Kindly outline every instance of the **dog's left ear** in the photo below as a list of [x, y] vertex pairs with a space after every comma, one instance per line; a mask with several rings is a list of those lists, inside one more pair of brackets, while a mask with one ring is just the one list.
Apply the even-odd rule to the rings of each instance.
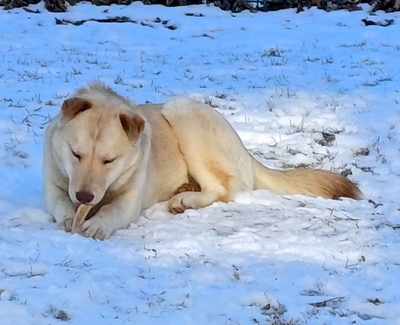
[[142, 117], [136, 114], [132, 115], [120, 114], [120, 119], [122, 126], [128, 137], [132, 141], [137, 139], [139, 135], [144, 129], [145, 125], [145, 122]]
[[80, 113], [92, 107], [92, 103], [87, 100], [80, 98], [73, 97], [64, 101], [64, 102], [61, 109], [63, 116], [64, 117], [70, 120]]

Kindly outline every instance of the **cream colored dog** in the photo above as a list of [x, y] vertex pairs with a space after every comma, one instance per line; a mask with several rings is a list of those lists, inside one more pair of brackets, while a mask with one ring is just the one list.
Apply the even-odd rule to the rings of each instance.
[[[343, 196], [357, 199], [362, 195], [357, 187], [346, 178], [327, 171], [302, 169], [283, 171], [272, 170], [260, 164], [246, 150], [237, 134], [225, 119], [210, 106], [185, 98], [174, 99], [164, 104], [134, 105], [101, 83], [94, 83], [85, 88], [79, 89], [74, 96], [63, 103], [60, 114], [53, 119], [47, 129], [45, 137], [43, 170], [45, 189], [45, 201], [48, 209], [63, 230], [70, 231], [76, 209], [81, 204], [93, 205], [93, 211], [80, 227], [79, 231], [82, 235], [99, 239], [107, 238], [117, 229], [126, 227], [137, 220], [141, 211], [157, 202], [168, 200], [169, 212], [178, 213], [190, 208], [195, 209], [209, 205], [217, 201], [231, 201], [238, 192], [256, 189], [267, 189], [279, 194], [301, 194], [336, 199]], [[197, 191], [185, 191], [192, 188]]]

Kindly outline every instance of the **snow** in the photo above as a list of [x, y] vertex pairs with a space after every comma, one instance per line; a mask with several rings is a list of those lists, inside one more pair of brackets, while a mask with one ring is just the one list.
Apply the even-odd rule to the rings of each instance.
[[[292, 10], [252, 14], [248, 12], [233, 14], [206, 5], [170, 8], [135, 3], [129, 6], [98, 7], [82, 2], [65, 13], [48, 13], [41, 4], [29, 7], [43, 12], [37, 15], [20, 9], [0, 12], [0, 140], [3, 145], [0, 150], [0, 324], [276, 324], [400, 324], [399, 193], [400, 141], [398, 131], [400, 119], [400, 68], [399, 13], [368, 15], [368, 5], [355, 12], [338, 11], [329, 13], [312, 8], [299, 14]], [[282, 197], [263, 190], [239, 194], [233, 203], [216, 203], [209, 207], [176, 215], [169, 214], [163, 201], [144, 211], [138, 223], [117, 232], [108, 240], [102, 242], [59, 231], [43, 208], [41, 171], [43, 132], [48, 120], [57, 113], [62, 102], [77, 88], [98, 78], [137, 103], [162, 102], [176, 95], [184, 95], [211, 103], [231, 122], [252, 154], [268, 166], [278, 168], [305, 165], [339, 172], [351, 168], [350, 178], [359, 185], [365, 196], [360, 202], [347, 199], [336, 201], [300, 196]], [[88, 22], [80, 26], [55, 24], [55, 18], [74, 20], [126, 16], [138, 22], [121, 24]], [[360, 19], [374, 20], [394, 19], [395, 24], [389, 27], [365, 26]], [[324, 145], [322, 132], [335, 134], [333, 141]], [[201, 14], [205, 17], [188, 16], [184, 13]], [[164, 26], [176, 26], [174, 31]]]

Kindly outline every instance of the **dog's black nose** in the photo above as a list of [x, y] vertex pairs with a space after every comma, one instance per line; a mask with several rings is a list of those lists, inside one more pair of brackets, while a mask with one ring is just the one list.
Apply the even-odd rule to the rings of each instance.
[[87, 204], [91, 202], [94, 198], [94, 195], [92, 193], [85, 191], [79, 191], [81, 192], [76, 192], [76, 198], [79, 202], [83, 204]]

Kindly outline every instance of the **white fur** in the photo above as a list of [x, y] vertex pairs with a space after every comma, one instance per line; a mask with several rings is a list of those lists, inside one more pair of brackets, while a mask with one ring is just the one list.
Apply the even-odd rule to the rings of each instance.
[[[159, 201], [169, 200], [168, 204], [170, 212], [177, 213], [189, 208], [200, 208], [211, 204], [216, 201], [231, 201], [236, 193], [257, 188], [266, 188], [282, 194], [304, 194], [334, 198], [342, 196], [359, 197], [360, 193], [355, 185], [343, 177], [329, 172], [300, 169], [285, 172], [268, 169], [250, 156], [236, 132], [222, 116], [210, 106], [185, 98], [178, 98], [159, 105], [134, 105], [102, 84], [97, 83], [79, 90], [72, 99], [83, 99], [90, 102], [92, 107], [72, 116], [65, 109], [49, 124], [45, 138], [43, 167], [45, 200], [48, 209], [63, 230], [70, 231], [78, 201], [76, 195], [80, 190], [94, 194], [92, 203], [98, 211], [95, 215], [81, 225], [80, 233], [85, 236], [102, 239], [109, 237], [115, 230], [126, 227], [137, 220], [142, 210]], [[134, 140], [121, 121], [120, 114], [128, 115], [130, 121], [144, 121], [144, 130], [138, 122], [138, 132]], [[175, 193], [182, 185], [189, 182], [189, 176], [197, 182], [202, 191]], [[107, 157], [118, 158], [111, 164], [103, 164]], [[73, 154], [75, 150], [83, 156], [79, 161]]]

